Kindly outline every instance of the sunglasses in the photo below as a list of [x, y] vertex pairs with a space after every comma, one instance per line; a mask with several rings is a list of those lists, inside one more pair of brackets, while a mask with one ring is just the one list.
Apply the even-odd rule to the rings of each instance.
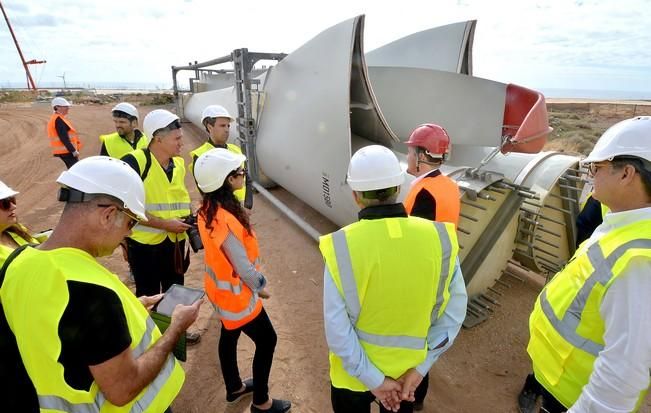
[[114, 204], [97, 204], [97, 206], [103, 208], [114, 207], [119, 211], [125, 214], [129, 219], [127, 226], [129, 230], [133, 229], [134, 226], [138, 224], [139, 220], [138, 218], [132, 215], [126, 210]]
[[16, 205], [16, 197], [14, 196], [15, 197], [11, 197], [5, 198], [0, 200], [0, 209], [7, 210], [9, 210], [10, 209], [12, 204]]
[[590, 177], [594, 177], [597, 172], [599, 168], [606, 166], [609, 162], [592, 162], [587, 165], [588, 168], [588, 172]]
[[245, 170], [241, 168], [237, 168], [239, 169], [235, 170], [228, 175], [233, 177], [238, 176], [244, 176], [246, 172], [245, 171]]

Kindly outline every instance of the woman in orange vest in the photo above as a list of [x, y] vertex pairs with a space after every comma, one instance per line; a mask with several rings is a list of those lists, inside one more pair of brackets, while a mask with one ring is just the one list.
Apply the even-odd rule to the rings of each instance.
[[[288, 411], [292, 404], [288, 401], [270, 398], [268, 394], [268, 382], [277, 336], [259, 298], [270, 298], [265, 289], [267, 282], [265, 276], [259, 272], [258, 259], [258, 243], [244, 208], [232, 192], [243, 187], [245, 171], [240, 167], [247, 157], [222, 148], [216, 148], [206, 152], [197, 159], [193, 171], [197, 184], [203, 195], [203, 200], [198, 216], [198, 226], [205, 250], [206, 271], [204, 275], [204, 288], [222, 322], [218, 352], [227, 393], [226, 399], [230, 404], [253, 392], [251, 413], [261, 412], [282, 413]], [[242, 381], [237, 364], [237, 342], [242, 332], [251, 338], [256, 347], [252, 369], [254, 378]]]

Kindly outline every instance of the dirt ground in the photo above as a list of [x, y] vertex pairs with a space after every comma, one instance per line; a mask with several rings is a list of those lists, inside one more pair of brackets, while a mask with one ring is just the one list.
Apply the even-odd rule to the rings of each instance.
[[[260, 241], [263, 271], [269, 278], [271, 298], [264, 303], [279, 337], [270, 382], [271, 396], [292, 400], [294, 413], [330, 411], [327, 349], [322, 324], [322, 277], [323, 263], [316, 244], [261, 196], [255, 195], [253, 221]], [[528, 338], [527, 320], [539, 287], [508, 278], [509, 287], [500, 284], [503, 296], [489, 320], [470, 330], [462, 330], [454, 346], [437, 362], [432, 370], [425, 412], [516, 412], [516, 397], [531, 366], [525, 349]], [[18, 212], [20, 220], [35, 230], [53, 228], [62, 208], [56, 200], [56, 178], [65, 168], [62, 161], [51, 157], [45, 136], [45, 126], [50, 113], [49, 104], [5, 104], [0, 106], [0, 130], [4, 131], [0, 143], [0, 179], [19, 191]], [[218, 323], [209, 304], [204, 303], [199, 319], [191, 329], [203, 331], [201, 343], [189, 348], [188, 360], [185, 364], [186, 382], [173, 407], [174, 413], [209, 412], [241, 413], [249, 411], [249, 400], [226, 407], [225, 390], [217, 357]], [[84, 142], [82, 157], [99, 154], [98, 134], [113, 131], [109, 105], [99, 106], [72, 106], [69, 116]], [[334, 230], [335, 226], [282, 189], [274, 189], [274, 194], [288, 202], [296, 212], [322, 232]], [[249, 339], [243, 336], [240, 341], [239, 360], [242, 376], [249, 376], [254, 347]], [[202, 287], [203, 253], [194, 254], [192, 264], [186, 276], [186, 285]], [[112, 256], [100, 260], [129, 285], [126, 265], [117, 250]], [[200, 144], [204, 137], [200, 130], [189, 124], [184, 126], [185, 136], [184, 156], [188, 162], [187, 152]], [[190, 176], [185, 180], [194, 200], [199, 199]], [[153, 108], [140, 108], [141, 116]], [[643, 411], [650, 412], [648, 403]]]

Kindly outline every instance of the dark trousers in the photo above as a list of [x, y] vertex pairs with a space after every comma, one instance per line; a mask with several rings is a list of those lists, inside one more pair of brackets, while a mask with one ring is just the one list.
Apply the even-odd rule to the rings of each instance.
[[242, 386], [242, 380], [240, 376], [237, 360], [237, 343], [242, 332], [250, 338], [255, 344], [255, 351], [252, 366], [254, 388], [253, 393], [253, 404], [259, 405], [265, 403], [269, 399], [268, 392], [268, 382], [277, 340], [277, 336], [264, 307], [258, 316], [245, 325], [233, 330], [228, 330], [222, 325], [218, 352], [227, 393], [233, 393], [239, 391]]
[[[375, 397], [370, 391], [360, 392], [341, 388], [337, 388], [331, 385], [331, 402], [334, 413], [370, 413], [371, 404], [375, 401]], [[398, 412], [401, 413], [413, 413], [413, 402], [403, 401]], [[380, 404], [380, 413], [387, 413], [391, 411], [387, 410]]]
[[[167, 237], [162, 243], [155, 245], [143, 244], [128, 238], [127, 241], [128, 259], [134, 278], [136, 286], [136, 296], [140, 296], [144, 295], [149, 296], [158, 294], [167, 291], [172, 284], [184, 285], [184, 275], [176, 272], [174, 260], [175, 250], [175, 244]], [[184, 240], [180, 242], [181, 250], [184, 250]]]
[[525, 382], [525, 388], [533, 392], [534, 392], [542, 397], [542, 406], [540, 411], [546, 413], [563, 413], [567, 411], [567, 408], [561, 403], [537, 381], [534, 374], [529, 374]]
[[78, 158], [73, 156], [72, 154], [68, 153], [69, 154], [54, 155], [57, 157], [61, 159], [65, 164], [68, 170], [72, 165], [74, 165], [79, 160]]
[[421, 382], [417, 387], [414, 394], [416, 404], [417, 403], [423, 403], [425, 398], [427, 394], [429, 381], [429, 373], [427, 373], [423, 378]]

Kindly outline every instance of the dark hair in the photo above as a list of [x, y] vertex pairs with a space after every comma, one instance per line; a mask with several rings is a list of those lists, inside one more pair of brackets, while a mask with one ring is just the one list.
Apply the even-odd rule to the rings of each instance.
[[395, 186], [396, 187], [391, 187], [378, 190], [360, 191], [363, 198], [368, 199], [373, 199], [377, 200], [381, 202], [385, 202], [397, 193], [399, 187]]
[[162, 128], [160, 128], [153, 132], [152, 137], [154, 137], [158, 134], [162, 132], [169, 132], [174, 130], [181, 129], [182, 126], [180, 120], [177, 119], [172, 122], [166, 126]]
[[223, 185], [215, 191], [208, 193], [204, 193], [201, 207], [199, 213], [204, 219], [206, 223], [206, 228], [212, 232], [213, 228], [212, 224], [216, 217], [218, 208], [222, 208], [234, 215], [241, 224], [242, 224], [249, 234], [251, 234], [251, 227], [248, 214], [245, 211], [240, 201], [234, 196], [233, 189], [227, 180], [229, 176], [234, 176], [236, 171], [232, 171], [225, 180]]
[[217, 117], [207, 117], [205, 118], [204, 118], [203, 122], [202, 122], [206, 130], [206, 132], [210, 132], [209, 131], [207, 126], [209, 125], [214, 127]]
[[651, 163], [641, 158], [633, 156], [615, 156], [611, 162], [613, 169], [620, 169], [627, 165], [632, 165], [640, 175], [647, 196], [651, 198]]
[[128, 120], [131, 121], [137, 120], [137, 117], [131, 115], [125, 112], [119, 110], [116, 110], [112, 111], [112, 116], [118, 118], [123, 118]]

